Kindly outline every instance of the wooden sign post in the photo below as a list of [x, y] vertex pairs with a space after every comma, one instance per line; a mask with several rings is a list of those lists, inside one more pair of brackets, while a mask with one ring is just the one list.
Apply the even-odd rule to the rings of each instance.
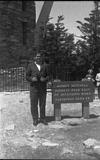
[[94, 86], [92, 82], [88, 81], [68, 81], [66, 82], [53, 82], [52, 95], [52, 102], [54, 105], [54, 113], [55, 119], [56, 121], [60, 121], [61, 119], [61, 103], [82, 103], [82, 116], [87, 119], [89, 118], [89, 102], [92, 102], [94, 97]]
[[56, 121], [60, 121], [61, 119], [61, 104], [60, 103], [56, 103], [55, 105], [54, 103], [54, 113], [55, 119]]
[[86, 119], [90, 118], [89, 117], [89, 102], [82, 102], [82, 117], [84, 117]]

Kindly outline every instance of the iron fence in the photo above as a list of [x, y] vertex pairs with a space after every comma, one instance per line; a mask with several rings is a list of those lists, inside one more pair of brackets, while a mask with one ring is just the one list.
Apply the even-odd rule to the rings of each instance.
[[26, 79], [26, 72], [25, 67], [15, 67], [17, 68], [2, 69], [0, 69], [0, 92], [4, 92], [6, 91], [10, 92], [15, 91], [25, 91], [29, 90], [29, 84]]
[[[28, 91], [30, 86], [29, 85], [29, 84], [26, 79], [26, 68], [24, 67], [16, 67], [14, 68], [0, 69], [0, 92], [9, 92], [24, 91]], [[63, 76], [65, 76], [62, 78], [65, 78], [66, 75], [66, 79], [69, 80], [70, 80], [70, 74], [69, 72], [65, 74], [65, 72], [63, 72]], [[51, 84], [50, 86], [48, 82], [47, 89], [51, 89]]]

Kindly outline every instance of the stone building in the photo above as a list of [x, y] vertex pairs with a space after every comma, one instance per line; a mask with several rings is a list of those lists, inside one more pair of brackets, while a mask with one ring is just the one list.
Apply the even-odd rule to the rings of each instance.
[[12, 1], [2, 0], [4, 1], [0, 1], [0, 67], [4, 67], [15, 66], [20, 65], [18, 64], [22, 62], [20, 61], [26, 58], [27, 59], [29, 58], [31, 53], [28, 51], [31, 50], [34, 43], [34, 30], [36, 22], [36, 18], [35, 3], [33, 0], [29, 1], [29, 0]]

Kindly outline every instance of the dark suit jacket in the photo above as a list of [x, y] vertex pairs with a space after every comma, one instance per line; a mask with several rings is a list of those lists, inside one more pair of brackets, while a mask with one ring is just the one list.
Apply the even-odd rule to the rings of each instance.
[[[50, 77], [49, 76], [50, 72], [49, 74], [49, 66], [45, 63], [41, 65], [41, 67], [40, 72], [38, 69], [35, 63], [33, 62], [31, 62], [28, 66], [26, 72], [26, 77], [27, 81], [31, 82], [30, 83], [30, 86], [34, 88], [34, 91], [39, 90], [46, 90], [46, 85]], [[32, 77], [37, 77], [38, 81], [36, 82], [34, 82], [32, 81]], [[45, 82], [41, 82], [40, 80], [41, 76], [45, 78], [46, 79]]]

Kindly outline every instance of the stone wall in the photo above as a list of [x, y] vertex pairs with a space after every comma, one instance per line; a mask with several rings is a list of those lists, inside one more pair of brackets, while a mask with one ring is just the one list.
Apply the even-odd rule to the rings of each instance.
[[30, 51], [34, 43], [34, 30], [36, 22], [35, 1], [23, 1], [25, 0], [17, 1], [7, 1], [3, 0], [5, 1], [0, 1], [0, 67], [6, 67], [10, 66], [15, 65], [15, 66], [19, 64], [20, 60], [29, 58], [31, 53], [29, 52], [28, 51], [29, 49]]

